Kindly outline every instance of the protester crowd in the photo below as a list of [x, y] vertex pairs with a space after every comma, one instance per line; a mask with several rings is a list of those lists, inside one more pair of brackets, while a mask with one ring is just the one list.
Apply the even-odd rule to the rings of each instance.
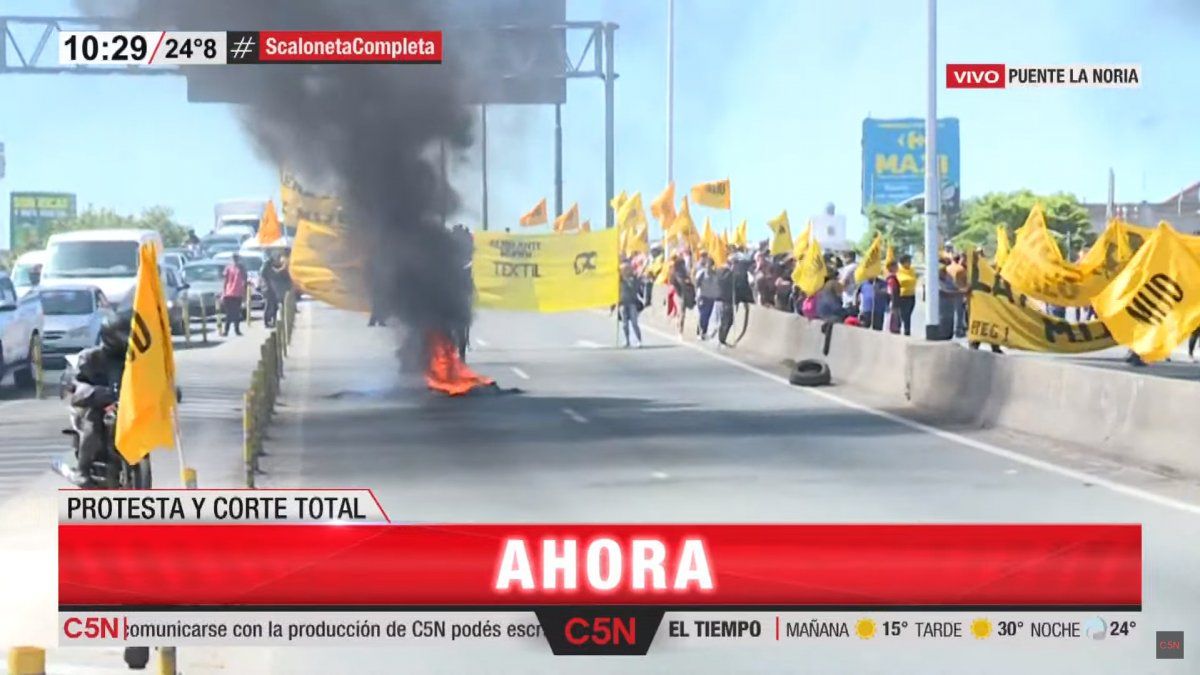
[[[681, 312], [693, 309], [698, 312], [698, 337], [703, 340], [715, 337], [718, 343], [727, 346], [737, 303], [752, 303], [822, 321], [834, 321], [873, 330], [910, 335], [918, 290], [918, 275], [908, 254], [886, 262], [881, 274], [858, 280], [859, 257], [854, 251], [824, 253], [826, 280], [817, 292], [809, 296], [792, 280], [797, 259], [790, 253], [771, 255], [767, 241], [754, 248], [733, 248], [724, 265], [718, 265], [706, 250], [694, 256], [687, 249], [664, 259], [661, 247], [653, 247], [648, 255], [636, 255], [622, 262], [621, 302], [623, 329], [626, 345], [632, 345], [628, 333], [640, 341], [636, 318], [637, 311], [649, 303], [656, 283], [666, 286], [668, 315], [678, 319]], [[939, 303], [942, 332], [947, 336], [966, 337], [968, 279], [965, 253], [946, 247], [939, 264]]]

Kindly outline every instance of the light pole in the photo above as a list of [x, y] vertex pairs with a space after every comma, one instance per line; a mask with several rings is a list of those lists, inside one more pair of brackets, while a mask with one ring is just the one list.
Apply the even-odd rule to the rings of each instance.
[[666, 126], [666, 175], [668, 184], [673, 181], [673, 106], [674, 64], [674, 0], [667, 0], [667, 87]]
[[938, 84], [936, 44], [937, 0], [928, 0], [927, 89], [927, 114], [925, 122], [925, 230], [924, 234], [926, 263], [925, 282], [926, 310], [926, 340], [947, 339], [940, 331], [940, 319], [938, 265], [938, 230], [940, 206], [940, 186], [937, 147], [937, 88]]

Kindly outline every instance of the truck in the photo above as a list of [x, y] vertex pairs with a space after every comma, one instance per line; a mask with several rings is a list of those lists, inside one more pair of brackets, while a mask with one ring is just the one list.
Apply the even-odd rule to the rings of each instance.
[[256, 199], [232, 199], [220, 201], [216, 204], [214, 210], [214, 223], [213, 232], [220, 232], [226, 228], [232, 228], [253, 235], [257, 233], [259, 223], [267, 204], [266, 200]]

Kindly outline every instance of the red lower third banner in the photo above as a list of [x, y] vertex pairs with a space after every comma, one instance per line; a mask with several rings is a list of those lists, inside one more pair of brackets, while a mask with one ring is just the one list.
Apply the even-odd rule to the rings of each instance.
[[566, 605], [649, 605], [678, 608], [849, 609], [1141, 609], [1141, 529], [1139, 525], [779, 525], [577, 524], [401, 525], [373, 524], [287, 524], [61, 524], [59, 531], [59, 604], [63, 610], [208, 608], [321, 610], [344, 609], [465, 608], [524, 609]]

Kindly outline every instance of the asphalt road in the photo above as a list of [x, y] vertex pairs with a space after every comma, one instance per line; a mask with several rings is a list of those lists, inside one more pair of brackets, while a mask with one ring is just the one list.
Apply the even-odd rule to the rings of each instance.
[[623, 521], [634, 522], [1130, 522], [1144, 524], [1144, 605], [1134, 637], [1100, 643], [1043, 642], [1022, 650], [995, 640], [913, 644], [810, 644], [753, 650], [724, 645], [657, 652], [645, 659], [550, 658], [547, 653], [501, 646], [463, 650], [341, 649], [216, 650], [197, 659], [269, 673], [392, 673], [397, 662], [416, 670], [475, 671], [483, 658], [496, 671], [889, 672], [1195, 672], [1194, 661], [1155, 661], [1154, 630], [1181, 630], [1200, 636], [1200, 502], [1195, 485], [1114, 465], [1079, 451], [999, 432], [940, 431], [872, 410], [872, 401], [849, 389], [827, 389], [817, 393], [787, 386], [773, 372], [712, 351], [648, 332], [643, 350], [617, 349], [614, 320], [598, 312], [544, 316], [484, 313], [474, 327], [470, 364], [523, 394], [450, 400], [430, 395], [418, 381], [397, 375], [394, 329], [367, 329], [359, 316], [316, 307], [303, 315], [289, 362], [282, 411], [272, 432], [263, 486], [364, 486], [373, 488], [394, 521], [421, 522]]

